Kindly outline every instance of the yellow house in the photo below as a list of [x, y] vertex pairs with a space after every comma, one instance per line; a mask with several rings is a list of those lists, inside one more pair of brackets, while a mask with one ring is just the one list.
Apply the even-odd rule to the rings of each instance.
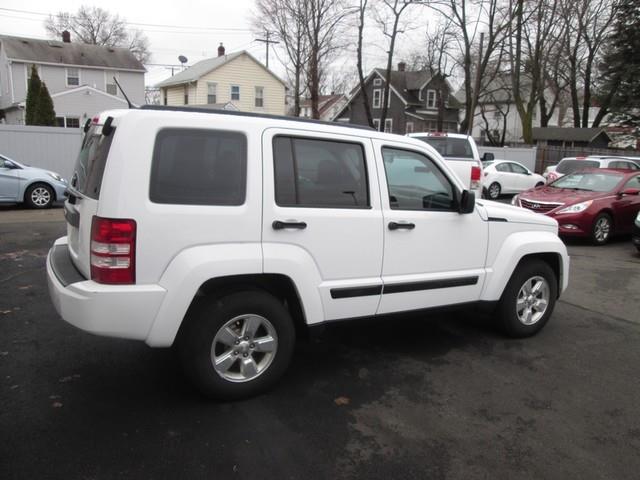
[[175, 106], [189, 105], [217, 109], [228, 109], [260, 113], [285, 115], [285, 85], [283, 81], [248, 52], [243, 51], [226, 54], [222, 43], [218, 49], [218, 57], [203, 60], [156, 85], [161, 90], [161, 101], [164, 105]]

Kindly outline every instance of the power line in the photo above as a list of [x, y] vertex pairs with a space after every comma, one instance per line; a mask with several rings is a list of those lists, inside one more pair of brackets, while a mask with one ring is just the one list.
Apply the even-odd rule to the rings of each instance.
[[267, 29], [266, 34], [266, 39], [255, 39], [255, 41], [262, 42], [264, 42], [266, 46], [266, 66], [268, 69], [269, 65], [269, 45], [273, 43], [273, 44], [277, 44], [281, 42], [278, 41], [270, 40], [270, 33]]

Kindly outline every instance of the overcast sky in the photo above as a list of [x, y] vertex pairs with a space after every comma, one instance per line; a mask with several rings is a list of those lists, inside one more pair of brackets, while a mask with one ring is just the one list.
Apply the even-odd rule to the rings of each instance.
[[[2, 0], [0, 7], [0, 34], [16, 35], [37, 38], [48, 38], [42, 22], [48, 14], [64, 11], [74, 13], [82, 5], [95, 5], [122, 16], [135, 28], [143, 30], [149, 38], [152, 56], [146, 77], [146, 85], [153, 85], [171, 75], [171, 69], [164, 65], [179, 64], [177, 57], [185, 54], [190, 65], [204, 58], [216, 56], [218, 45], [223, 42], [228, 52], [247, 50], [261, 61], [265, 61], [265, 44], [254, 41], [256, 37], [252, 32], [251, 19], [255, 0], [188, 0], [176, 1], [158, 0], [152, 3], [132, 0], [114, 0], [99, 3], [69, 0]], [[367, 38], [369, 44], [366, 50], [365, 65], [367, 69], [384, 65], [385, 54], [382, 41], [371, 33]], [[418, 27], [410, 34], [414, 38], [405, 38], [398, 49], [398, 58], [407, 53], [419, 39], [423, 31]], [[273, 52], [270, 56], [270, 67], [283, 77], [284, 71]], [[338, 61], [338, 66], [348, 64], [353, 65], [355, 59], [350, 57]]]

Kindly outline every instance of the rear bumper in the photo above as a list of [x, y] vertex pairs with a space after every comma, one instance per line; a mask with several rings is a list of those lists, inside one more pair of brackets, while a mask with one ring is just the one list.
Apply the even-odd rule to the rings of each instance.
[[94, 334], [130, 339], [145, 340], [156, 316], [166, 292], [163, 288], [157, 285], [103, 285], [86, 279], [74, 266], [68, 252], [67, 239], [64, 237], [57, 240], [47, 256], [47, 274], [50, 297], [57, 312], [64, 320], [78, 328]]

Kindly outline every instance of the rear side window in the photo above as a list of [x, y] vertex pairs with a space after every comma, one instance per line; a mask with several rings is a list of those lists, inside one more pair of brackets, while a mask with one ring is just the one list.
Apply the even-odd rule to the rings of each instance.
[[93, 199], [98, 199], [100, 194], [100, 190], [108, 155], [112, 141], [115, 135], [115, 128], [108, 137], [97, 133], [95, 125], [88, 131], [83, 140], [80, 152], [76, 162], [74, 174], [71, 180], [71, 186], [77, 191]]
[[420, 140], [434, 147], [443, 158], [451, 158], [457, 160], [461, 160], [470, 161], [474, 160], [473, 155], [473, 151], [469, 140], [465, 138], [458, 138], [443, 136], [427, 136], [423, 137], [415, 137]]
[[153, 155], [150, 188], [150, 200], [155, 203], [170, 204], [235, 206], [244, 204], [246, 188], [247, 143], [244, 135], [237, 132], [216, 130], [182, 129], [162, 129], [157, 135]]
[[369, 204], [368, 186], [363, 147], [357, 143], [278, 136], [273, 140], [276, 203], [281, 206], [340, 208], [367, 208]]

